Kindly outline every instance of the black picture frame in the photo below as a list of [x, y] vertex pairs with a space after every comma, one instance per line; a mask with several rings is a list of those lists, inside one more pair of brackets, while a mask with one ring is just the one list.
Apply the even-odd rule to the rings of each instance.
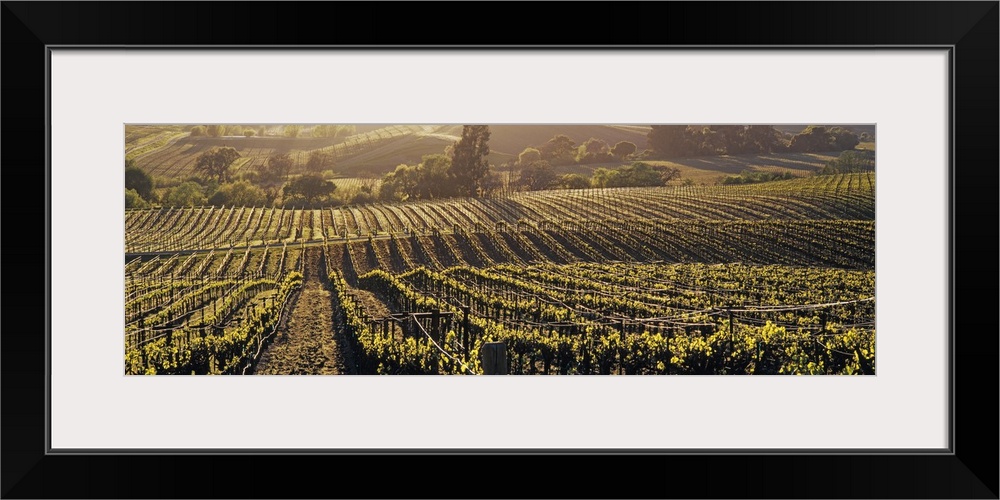
[[[998, 498], [996, 285], [998, 153], [998, 2], [987, 2], [892, 2], [555, 4], [556, 17], [534, 4], [482, 3], [474, 10], [457, 3], [425, 4], [216, 2], [2, 2], [3, 132], [2, 166], [7, 167], [7, 234], [16, 235], [3, 246], [4, 259], [29, 275], [10, 275], [0, 358], [2, 373], [2, 497], [7, 498], [184, 498], [424, 497], [495, 497], [890, 498]], [[952, 290], [949, 307], [953, 312], [952, 445], [949, 454], [727, 454], [641, 455], [525, 454], [485, 457], [480, 454], [371, 454], [346, 456], [313, 454], [142, 454], [53, 455], [47, 452], [47, 415], [48, 233], [40, 239], [41, 213], [48, 222], [47, 47], [170, 46], [225, 47], [443, 45], [479, 46], [516, 45], [550, 46], [545, 40], [611, 50], [608, 40], [634, 47], [713, 46], [894, 48], [950, 46], [952, 78]], [[359, 479], [372, 471], [386, 479], [371, 485]], [[330, 471], [316, 477], [310, 470]]]

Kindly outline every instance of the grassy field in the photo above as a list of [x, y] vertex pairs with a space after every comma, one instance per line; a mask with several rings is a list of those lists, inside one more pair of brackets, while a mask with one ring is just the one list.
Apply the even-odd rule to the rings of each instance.
[[[789, 172], [797, 176], [808, 176], [824, 166], [829, 161], [836, 158], [841, 152], [825, 152], [823, 153], [779, 153], [767, 155], [755, 155], [713, 156], [686, 158], [671, 160], [646, 160], [647, 163], [672, 167], [679, 169], [681, 173], [681, 180], [690, 179], [700, 185], [711, 185], [728, 175], [736, 175], [745, 170], [758, 171]], [[590, 175], [598, 168], [616, 168], [628, 163], [608, 163], [604, 164], [572, 165], [555, 167], [555, 171], [559, 174], [577, 173]]]
[[827, 153], [788, 153], [765, 155], [746, 155], [701, 157], [680, 159], [671, 161], [656, 161], [651, 163], [678, 168], [681, 172], [681, 179], [691, 179], [698, 183], [710, 184], [728, 175], [735, 175], [745, 170], [757, 171], [788, 172], [798, 176], [805, 176], [813, 174], [816, 170], [821, 168], [829, 161], [837, 157], [840, 152], [831, 152]]

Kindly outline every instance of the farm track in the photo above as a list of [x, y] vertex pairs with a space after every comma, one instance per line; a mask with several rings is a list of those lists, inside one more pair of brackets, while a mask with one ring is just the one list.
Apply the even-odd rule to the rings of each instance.
[[272, 343], [262, 354], [255, 371], [259, 374], [315, 374], [326, 375], [355, 373], [353, 357], [343, 332], [334, 328], [334, 317], [332, 288], [320, 248], [310, 248], [305, 251], [304, 279], [301, 292], [292, 307], [288, 321], [280, 326]]

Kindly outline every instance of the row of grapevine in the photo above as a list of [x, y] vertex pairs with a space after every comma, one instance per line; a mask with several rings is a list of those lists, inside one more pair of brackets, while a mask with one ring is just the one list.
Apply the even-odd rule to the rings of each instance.
[[[243, 373], [256, 362], [263, 348], [285, 310], [290, 294], [301, 285], [302, 273], [295, 271], [287, 274], [280, 284], [270, 280], [256, 280], [233, 287], [227, 282], [212, 283], [185, 295], [167, 308], [158, 310], [142, 322], [148, 325], [164, 321], [177, 322], [176, 318], [170, 320], [165, 312], [171, 308], [184, 308], [193, 303], [205, 314], [204, 308], [208, 300], [221, 302], [197, 322], [174, 324], [151, 337], [143, 338], [136, 335], [148, 330], [138, 326], [126, 332], [126, 346], [125, 363], [126, 374], [232, 374]], [[214, 294], [213, 290], [225, 290], [225, 294]]]
[[[378, 332], [378, 322], [366, 317], [357, 304], [347, 300], [350, 288], [338, 278], [340, 294], [345, 297], [342, 309], [350, 309], [352, 328], [369, 343], [367, 366], [407, 366], [406, 374], [477, 371], [476, 359], [452, 363], [462, 351], [476, 353], [483, 342], [502, 341], [509, 347], [511, 373], [623, 373], [627, 374], [836, 373], [853, 374], [874, 372], [874, 304], [870, 297], [830, 303], [765, 305], [776, 301], [819, 296], [797, 291], [749, 300], [756, 290], [731, 291], [718, 305], [694, 311], [692, 297], [707, 290], [657, 288], [655, 293], [634, 291], [625, 298], [610, 300], [617, 287], [589, 277], [562, 281], [577, 288], [540, 286], [536, 283], [559, 280], [560, 273], [588, 273], [588, 267], [551, 265], [530, 269], [530, 281], [502, 277], [521, 268], [510, 266], [491, 269], [455, 268], [444, 275], [421, 269], [395, 276], [378, 269], [359, 277], [359, 286], [380, 296], [393, 311], [469, 311], [469, 346], [462, 346], [454, 331], [445, 334], [442, 344], [429, 348], [417, 338], [407, 341]], [[848, 272], [748, 266], [706, 270], [675, 265], [646, 265], [640, 273], [673, 277], [697, 273], [703, 281], [715, 279], [715, 287], [738, 282], [750, 276], [766, 280], [804, 277], [795, 275], [804, 271], [822, 278], [825, 285], [850, 288], [852, 298], [874, 289], [872, 276]], [[666, 292], [676, 293], [680, 303], [648, 308]], [[445, 354], [437, 366], [426, 365], [431, 353], [440, 348]], [[634, 316], [638, 313], [658, 315], [654, 317]], [[464, 275], [468, 281], [454, 279]]]
[[[130, 210], [126, 212], [126, 252], [157, 252], [188, 249], [202, 249], [327, 238], [355, 238], [371, 236], [447, 233], [463, 230], [477, 232], [507, 228], [541, 228], [551, 224], [564, 226], [605, 222], [645, 220], [654, 221], [701, 220], [874, 220], [874, 190], [861, 180], [874, 174], [841, 174], [846, 181], [838, 183], [820, 180], [785, 181], [790, 186], [753, 188], [749, 186], [624, 188], [524, 193], [503, 200], [481, 199], [412, 202], [390, 205], [370, 205], [331, 208], [314, 217], [311, 210], [240, 207], [218, 207]], [[308, 217], [312, 224], [306, 232], [301, 226], [302, 216]], [[842, 183], [855, 190], [846, 194], [836, 192]]]

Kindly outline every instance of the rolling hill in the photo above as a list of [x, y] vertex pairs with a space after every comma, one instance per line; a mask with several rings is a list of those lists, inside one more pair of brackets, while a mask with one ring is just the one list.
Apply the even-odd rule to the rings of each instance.
[[[460, 139], [463, 125], [401, 125], [361, 124], [355, 135], [337, 138], [312, 138], [307, 128], [302, 137], [292, 138], [271, 135], [252, 137], [188, 137], [176, 126], [126, 126], [126, 150], [139, 166], [156, 176], [168, 178], [182, 178], [192, 175], [197, 156], [213, 147], [235, 147], [242, 157], [233, 165], [237, 172], [253, 171], [264, 164], [268, 156], [280, 153], [289, 153], [300, 163], [304, 163], [310, 152], [321, 149], [332, 152], [337, 158], [335, 172], [344, 175], [381, 175], [393, 170], [399, 164], [417, 164], [424, 155], [444, 152], [447, 147]], [[490, 162], [498, 166], [512, 159], [527, 147], [539, 147], [558, 134], [566, 135], [578, 145], [593, 137], [613, 145], [621, 140], [635, 143], [640, 150], [645, 149], [648, 126], [631, 125], [571, 124], [500, 124], [490, 126]], [[723, 168], [706, 164], [719, 162], [694, 159], [680, 163], [696, 163], [685, 166], [732, 173], [735, 165], [744, 163], [742, 159]], [[797, 134], [805, 125], [779, 125], [777, 130]], [[811, 169], [829, 159], [823, 154], [821, 158], [808, 158], [805, 167]], [[875, 133], [875, 126], [850, 126], [857, 132]], [[770, 166], [773, 161], [755, 158], [752, 166]]]

